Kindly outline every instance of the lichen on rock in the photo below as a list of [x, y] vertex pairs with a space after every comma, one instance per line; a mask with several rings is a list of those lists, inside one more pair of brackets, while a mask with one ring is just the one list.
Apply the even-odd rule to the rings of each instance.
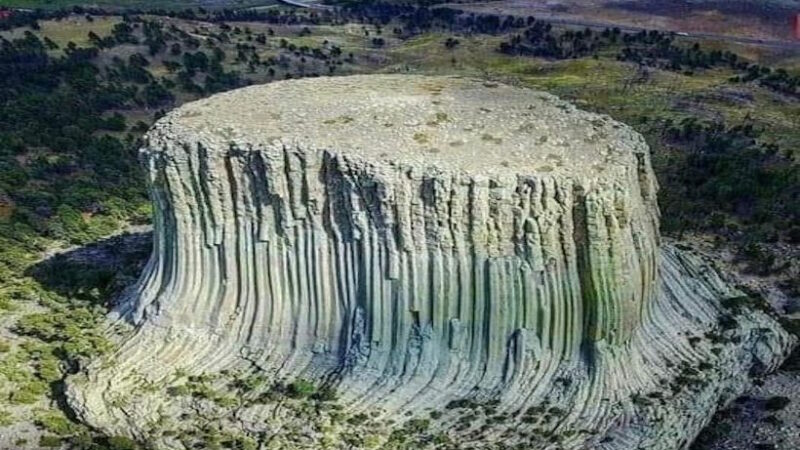
[[492, 404], [493, 411], [516, 421], [514, 434], [455, 427], [457, 411], [444, 410], [435, 425], [464, 441], [537, 445], [558, 442], [562, 448], [669, 449], [685, 446], [719, 405], [747, 386], [750, 369], [774, 367], [790, 349], [792, 338], [761, 311], [735, 318], [733, 327], [720, 325], [719, 317], [727, 314], [720, 300], [739, 295], [703, 260], [659, 241], [657, 186], [643, 137], [608, 117], [580, 111], [548, 94], [500, 84], [450, 77], [376, 75], [286, 81], [241, 89], [182, 106], [157, 122], [147, 135], [141, 154], [148, 171], [155, 210], [155, 249], [147, 268], [114, 316], [135, 324], [135, 331], [110, 360], [96, 363], [70, 382], [69, 396], [78, 416], [100, 429], [153, 439], [153, 423], [180, 406], [156, 393], [179, 372], [195, 375], [242, 370], [277, 379], [304, 378], [337, 387], [347, 411], [375, 411], [386, 417], [413, 416], [464, 399]]

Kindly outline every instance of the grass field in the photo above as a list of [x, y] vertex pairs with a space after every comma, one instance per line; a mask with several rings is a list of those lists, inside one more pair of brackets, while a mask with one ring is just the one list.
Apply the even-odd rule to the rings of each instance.
[[[85, 17], [73, 15], [61, 20], [50, 20], [40, 22], [40, 29], [37, 34], [48, 37], [62, 48], [66, 46], [70, 41], [81, 47], [90, 45], [88, 36], [89, 32], [93, 32], [99, 36], [104, 37], [109, 35], [114, 25], [120, 22], [120, 17], [108, 16], [94, 17], [90, 22]], [[0, 36], [10, 39], [22, 37], [26, 31], [33, 31], [27, 27], [22, 27], [8, 31], [0, 32]]]

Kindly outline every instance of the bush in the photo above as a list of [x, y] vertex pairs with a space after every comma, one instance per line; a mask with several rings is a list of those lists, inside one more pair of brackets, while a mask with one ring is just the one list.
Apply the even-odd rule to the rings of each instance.
[[8, 411], [0, 410], [0, 428], [5, 427], [10, 425], [14, 422], [14, 418], [12, 414]]
[[778, 411], [784, 409], [791, 401], [789, 398], [781, 396], [773, 396], [766, 400], [764, 406], [766, 410], [771, 411]]
[[405, 424], [405, 428], [410, 432], [416, 434], [422, 433], [428, 430], [430, 426], [430, 420], [426, 419], [411, 419]]
[[795, 372], [800, 371], [800, 347], [797, 347], [789, 356], [784, 363], [780, 369], [786, 371]]
[[36, 416], [34, 423], [39, 427], [47, 431], [56, 435], [63, 436], [73, 434], [76, 430], [76, 426], [62, 414], [59, 412], [46, 412]]
[[781, 316], [780, 321], [781, 325], [790, 333], [796, 336], [800, 337], [800, 319], [793, 319], [782, 317]]
[[466, 408], [473, 409], [477, 407], [478, 405], [476, 402], [470, 399], [456, 399], [458, 400], [453, 400], [448, 403], [445, 407], [447, 409], [455, 409]]
[[287, 395], [292, 398], [306, 398], [316, 393], [316, 388], [313, 383], [303, 379], [298, 379], [291, 383], [287, 387]]
[[25, 383], [12, 392], [9, 399], [12, 404], [32, 404], [37, 402], [44, 395], [48, 392], [48, 386], [43, 382], [36, 380]]
[[167, 393], [171, 396], [188, 396], [191, 392], [189, 388], [185, 385], [180, 385], [178, 386], [172, 386], [167, 388]]
[[136, 442], [129, 438], [122, 436], [113, 436], [108, 439], [108, 448], [116, 450], [138, 450], [140, 447]]
[[312, 396], [314, 400], [322, 402], [334, 402], [338, 400], [338, 395], [334, 387], [327, 386], [323, 386]]
[[57, 448], [61, 447], [62, 443], [62, 439], [60, 437], [56, 436], [49, 435], [45, 435], [40, 438], [39, 443], [40, 447], [47, 448]]

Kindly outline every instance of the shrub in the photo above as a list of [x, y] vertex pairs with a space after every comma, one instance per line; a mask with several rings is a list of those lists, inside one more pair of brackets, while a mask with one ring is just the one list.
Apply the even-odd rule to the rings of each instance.
[[47, 448], [57, 448], [61, 447], [62, 443], [62, 439], [60, 437], [56, 436], [49, 435], [45, 435], [40, 438], [39, 443], [40, 447]]
[[172, 386], [168, 388], [167, 389], [167, 393], [171, 396], [186, 396], [190, 394], [191, 392], [187, 386], [185, 385], [180, 385], [178, 386]]
[[6, 411], [0, 410], [0, 427], [5, 427], [10, 425], [14, 422], [14, 418], [12, 414], [10, 412]]
[[774, 426], [779, 426], [783, 424], [783, 421], [775, 416], [776, 415], [769, 415], [763, 419], [763, 422]]
[[466, 408], [473, 409], [477, 407], [478, 405], [476, 402], [470, 399], [456, 399], [458, 400], [453, 400], [448, 403], [445, 407], [447, 409], [455, 409]]
[[800, 319], [792, 319], [781, 317], [780, 320], [781, 325], [790, 333], [796, 336], [800, 337]]
[[314, 395], [313, 393], [313, 398], [318, 401], [325, 402], [334, 402], [339, 399], [336, 391], [334, 387], [328, 386], [322, 386]]
[[291, 383], [287, 387], [287, 395], [292, 398], [306, 398], [316, 393], [316, 388], [312, 382], [302, 379], [298, 379]]
[[430, 420], [426, 419], [411, 419], [405, 424], [405, 428], [409, 430], [412, 433], [418, 434], [427, 431], [430, 426]]
[[10, 400], [12, 404], [32, 404], [37, 402], [42, 396], [48, 392], [48, 386], [44, 383], [38, 380], [28, 382], [17, 387], [15, 391], [11, 393]]
[[783, 370], [793, 372], [800, 371], [800, 347], [797, 347], [789, 356], [784, 363], [780, 369]]
[[47, 431], [56, 435], [63, 436], [71, 434], [76, 431], [76, 426], [63, 415], [59, 412], [47, 412], [36, 415], [34, 422], [37, 426]]
[[773, 396], [766, 400], [764, 406], [766, 410], [773, 411], [778, 411], [784, 409], [791, 401], [789, 398], [781, 396]]
[[108, 439], [108, 448], [116, 450], [138, 450], [140, 447], [136, 442], [129, 438], [122, 436], [114, 436], [109, 438]]

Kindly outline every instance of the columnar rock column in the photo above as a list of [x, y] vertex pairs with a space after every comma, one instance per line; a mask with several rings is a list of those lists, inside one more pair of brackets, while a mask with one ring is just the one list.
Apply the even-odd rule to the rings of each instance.
[[[148, 134], [141, 156], [148, 169], [155, 208], [155, 249], [144, 275], [116, 314], [136, 324], [136, 334], [120, 348], [114, 367], [90, 372], [115, 392], [139, 378], [155, 383], [179, 369], [193, 373], [216, 371], [245, 362], [265, 373], [287, 378], [301, 376], [336, 383], [351, 408], [380, 408], [388, 414], [415, 410], [456, 398], [498, 399], [501, 409], [512, 411], [547, 400], [563, 403], [571, 413], [563, 422], [607, 428], [624, 416], [603, 406], [655, 388], [677, 362], [706, 358], [676, 335], [693, 327], [714, 325], [719, 298], [733, 293], [716, 275], [696, 279], [685, 273], [686, 259], [660, 257], [655, 180], [642, 136], [607, 117], [580, 111], [552, 96], [505, 85], [455, 78], [385, 75], [287, 81], [241, 89], [185, 105], [160, 120]], [[82, 388], [72, 390], [78, 410], [100, 426], [119, 428], [111, 391], [98, 396]], [[778, 332], [763, 363], [774, 364], [791, 340]], [[139, 420], [125, 412], [125, 426], [137, 426]]]

